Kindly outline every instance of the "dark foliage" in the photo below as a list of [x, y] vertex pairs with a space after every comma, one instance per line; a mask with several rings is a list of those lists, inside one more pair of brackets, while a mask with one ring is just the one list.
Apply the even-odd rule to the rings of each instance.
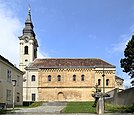
[[[120, 60], [121, 66], [122, 69], [123, 67], [123, 72], [129, 73], [127, 74], [131, 77], [129, 78], [134, 78], [134, 35], [133, 35], [131, 40], [130, 40], [126, 46], [125, 50], [124, 51], [124, 55], [125, 57]], [[132, 82], [132, 85], [134, 85], [132, 80], [131, 84]]]

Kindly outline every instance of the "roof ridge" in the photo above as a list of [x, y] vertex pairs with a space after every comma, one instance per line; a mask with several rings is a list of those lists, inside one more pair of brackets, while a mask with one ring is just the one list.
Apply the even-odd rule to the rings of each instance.
[[49, 57], [45, 58], [36, 58], [39, 59], [96, 59], [103, 60], [99, 58], [93, 58], [81, 57], [80, 58], [74, 57], [64, 57], [66, 58], [60, 57], [55, 58], [53, 57]]
[[63, 67], [61, 66], [65, 67], [68, 66], [68, 67], [72, 66], [74, 67], [79, 66], [83, 67], [84, 66], [88, 66], [86, 67], [90, 66], [94, 66], [103, 68], [104, 67], [108, 67], [115, 68], [115, 66], [99, 58], [46, 58], [40, 59], [38, 58], [34, 60], [29, 67], [34, 67], [32, 68], [36, 67], [40, 68], [41, 67]]

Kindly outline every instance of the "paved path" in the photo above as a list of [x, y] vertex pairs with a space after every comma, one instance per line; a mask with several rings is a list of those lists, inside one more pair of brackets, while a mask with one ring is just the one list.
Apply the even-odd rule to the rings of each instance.
[[[60, 115], [58, 114], [63, 115], [96, 115], [98, 114], [83, 113], [72, 113], [68, 114], [60, 113], [60, 112], [66, 105], [66, 103], [62, 102], [63, 103], [55, 102], [48, 102], [50, 103], [45, 103], [41, 106], [33, 108], [20, 108], [16, 109], [14, 113], [12, 114], [7, 114], [10, 115]], [[124, 113], [106, 113], [103, 115], [134, 115], [134, 114]]]
[[[10, 115], [96, 115], [98, 114], [85, 113], [75, 113], [63, 114], [49, 113], [50, 114], [44, 113], [15, 113], [13, 114], [7, 114]], [[106, 113], [103, 115], [134, 115], [134, 114], [130, 113], [122, 113], [124, 114], [120, 113]]]
[[47, 103], [43, 103], [43, 105], [38, 107], [32, 108], [18, 108], [18, 110], [15, 110], [15, 113], [18, 114], [23, 114], [27, 113], [30, 114], [28, 113], [34, 114], [41, 113], [39, 114], [43, 113], [47, 113], [45, 114], [50, 113], [48, 114], [53, 113], [60, 113], [61, 110], [66, 106], [66, 102], [49, 102]]

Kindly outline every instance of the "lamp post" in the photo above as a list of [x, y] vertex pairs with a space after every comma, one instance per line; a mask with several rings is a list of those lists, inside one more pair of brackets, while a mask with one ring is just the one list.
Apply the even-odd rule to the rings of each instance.
[[104, 111], [105, 109], [105, 96], [104, 98], [105, 92], [105, 80], [104, 76], [105, 78], [104, 69], [104, 64], [103, 66], [103, 75], [102, 73], [103, 81], [103, 95], [104, 107]]
[[16, 80], [12, 80], [13, 90], [13, 113], [14, 111], [14, 103], [15, 91], [16, 82], [18, 82]]

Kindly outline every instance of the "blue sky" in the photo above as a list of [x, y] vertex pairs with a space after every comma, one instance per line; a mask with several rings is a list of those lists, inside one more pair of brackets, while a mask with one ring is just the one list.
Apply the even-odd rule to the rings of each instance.
[[[123, 73], [120, 67], [120, 60], [123, 56], [123, 52], [126, 44], [131, 37], [134, 32], [134, 0], [30, 0], [32, 19], [34, 26], [34, 30], [39, 43], [39, 57], [55, 57], [76, 58], [74, 57], [81, 58], [100, 58], [116, 66], [116, 74], [125, 79], [125, 85], [129, 85], [130, 80], [127, 74]], [[2, 38], [1, 36], [2, 41], [0, 44], [0, 53], [7, 58], [18, 65], [19, 49], [19, 43], [18, 36], [21, 36], [25, 21], [27, 17], [28, 9], [28, 0], [0, 0], [0, 23]], [[6, 43], [10, 43], [7, 48]], [[16, 53], [13, 52], [16, 51]]]

